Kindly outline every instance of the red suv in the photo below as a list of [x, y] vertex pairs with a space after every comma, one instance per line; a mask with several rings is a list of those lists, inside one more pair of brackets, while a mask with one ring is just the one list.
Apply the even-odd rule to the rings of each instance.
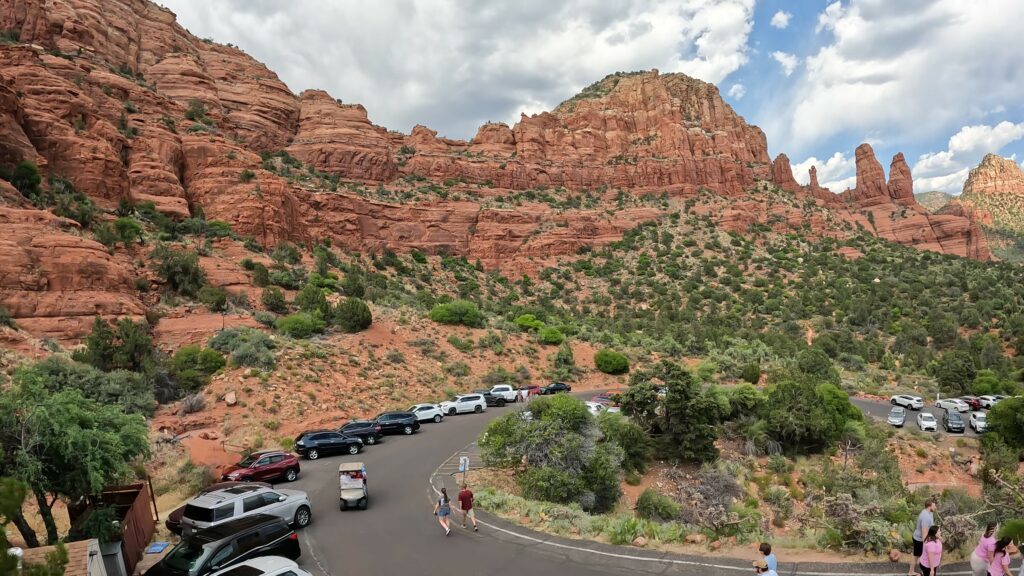
[[237, 464], [231, 467], [222, 474], [222, 481], [267, 481], [281, 479], [288, 481], [293, 481], [297, 478], [300, 471], [299, 459], [296, 455], [281, 451], [265, 451], [253, 453]]

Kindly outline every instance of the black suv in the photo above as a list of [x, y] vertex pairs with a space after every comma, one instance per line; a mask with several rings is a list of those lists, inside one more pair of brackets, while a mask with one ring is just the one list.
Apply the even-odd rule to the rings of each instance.
[[571, 392], [571, 385], [561, 382], [555, 382], [541, 389], [541, 394], [546, 395], [561, 393], [566, 393]]
[[354, 455], [358, 454], [363, 448], [363, 440], [354, 436], [349, 436], [336, 431], [324, 430], [302, 432], [295, 440], [295, 452], [311, 460], [315, 460], [324, 455], [343, 453]]
[[946, 432], [957, 433], [965, 433], [965, 424], [959, 412], [953, 412], [946, 410], [942, 417], [942, 424]]
[[365, 445], [374, 445], [382, 438], [382, 429], [381, 425], [374, 421], [368, 420], [355, 420], [347, 423], [337, 430], [347, 436], [353, 436], [362, 439]]
[[380, 425], [381, 432], [385, 434], [399, 433], [409, 435], [420, 429], [420, 424], [417, 417], [412, 412], [384, 412], [377, 416], [376, 423]]
[[486, 404], [489, 407], [504, 407], [507, 402], [504, 397], [492, 395], [489, 390], [481, 389], [477, 390], [474, 390], [474, 393], [479, 394], [483, 396]]
[[282, 556], [295, 560], [301, 555], [297, 534], [291, 530], [283, 519], [264, 514], [257, 514], [233, 520], [207, 529], [200, 530], [178, 544], [162, 559], [146, 572], [144, 576], [203, 576], [251, 558], [266, 556]]

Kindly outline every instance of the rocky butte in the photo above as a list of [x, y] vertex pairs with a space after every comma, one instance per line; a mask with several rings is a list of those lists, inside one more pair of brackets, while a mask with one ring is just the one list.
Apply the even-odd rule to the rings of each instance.
[[940, 212], [945, 214], [968, 215], [982, 222], [985, 226], [1017, 233], [1024, 233], [1024, 173], [1015, 161], [992, 154], [987, 154], [979, 165], [971, 170], [959, 197], [953, 199]]
[[[662, 195], [674, 202], [694, 199], [706, 212], [726, 227], [748, 234], [755, 223], [815, 235], [844, 236], [860, 229], [909, 246], [979, 259], [991, 258], [985, 239], [975, 221], [961, 214], [932, 215], [914, 201], [912, 176], [901, 153], [892, 160], [888, 179], [869, 145], [856, 149], [857, 187], [837, 195], [819, 186], [813, 167], [809, 186], [798, 185], [784, 153], [771, 160], [765, 135], [733, 111], [715, 86], [683, 75], [655, 71], [610, 74], [548, 112], [522, 117], [516, 125], [485, 124], [470, 141], [447, 139], [423, 125], [404, 135], [373, 124], [363, 105], [344, 103], [316, 89], [295, 96], [272, 70], [235, 47], [198, 39], [180, 26], [171, 12], [145, 0], [13, 0], [0, 11], [0, 29], [19, 41], [0, 45], [0, 167], [32, 160], [47, 177], [64, 179], [105, 209], [150, 202], [165, 215], [180, 219], [202, 211], [208, 219], [227, 221], [235, 232], [268, 247], [284, 240], [310, 243], [325, 239], [355, 251], [407, 250], [464, 255], [512, 273], [530, 272], [546, 259], [575, 255], [581, 248], [613, 242], [631, 227], [678, 209], [654, 206], [609, 210], [617, 194]], [[36, 209], [5, 183], [0, 195], [0, 301], [27, 330], [37, 334], [82, 334], [94, 316], [139, 316], [148, 297], [134, 288], [130, 279], [147, 274], [144, 253], [109, 252], [79, 231], [75, 223]], [[541, 202], [524, 202], [515, 209], [493, 208], [487, 199], [525, 190], [563, 190], [596, 195], [598, 206], [563, 211]], [[365, 189], [407, 189], [423, 181], [444, 193], [402, 202], [370, 200]], [[769, 205], [766, 195], [777, 187], [793, 198], [792, 206]], [[805, 200], [820, 209], [812, 214], [800, 207]]]

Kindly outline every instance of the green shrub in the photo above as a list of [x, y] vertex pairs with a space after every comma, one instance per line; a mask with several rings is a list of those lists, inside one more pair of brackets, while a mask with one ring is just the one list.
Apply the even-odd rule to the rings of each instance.
[[444, 324], [461, 325], [472, 327], [478, 327], [483, 326], [484, 322], [483, 316], [475, 303], [464, 300], [457, 300], [449, 303], [439, 304], [433, 307], [430, 313], [430, 319], [436, 322]]
[[199, 258], [196, 252], [175, 250], [165, 245], [161, 244], [154, 249], [151, 255], [157, 275], [173, 290], [186, 297], [195, 297], [206, 281], [205, 273], [199, 264]]
[[641, 494], [636, 503], [636, 514], [641, 518], [660, 521], [670, 521], [676, 519], [680, 513], [680, 505], [668, 497], [662, 494], [653, 488], [647, 488]]
[[246, 366], [258, 368], [264, 370], [272, 370], [275, 366], [275, 359], [272, 351], [275, 347], [274, 342], [262, 331], [246, 327], [223, 330], [210, 339], [208, 343], [209, 347], [229, 355], [232, 363], [237, 366]]
[[256, 173], [250, 169], [245, 169], [240, 173], [239, 180], [242, 182], [250, 182], [256, 177]]
[[645, 471], [652, 454], [650, 438], [642, 428], [618, 413], [604, 412], [597, 419], [598, 425], [605, 439], [615, 443], [623, 450], [622, 469], [628, 473], [634, 472], [641, 473]]
[[224, 312], [227, 308], [227, 301], [228, 293], [224, 288], [217, 286], [206, 284], [199, 291], [197, 295], [198, 300], [213, 312]]
[[125, 216], [114, 221], [113, 226], [118, 238], [126, 247], [137, 242], [142, 239], [144, 231], [140, 223], [133, 217], [129, 216]]
[[7, 309], [0, 304], [0, 326], [5, 326], [11, 328], [17, 328], [17, 327], [12, 317]]
[[618, 517], [612, 521], [606, 529], [610, 543], [614, 545], [630, 545], [640, 534], [640, 519], [633, 517]]
[[253, 316], [256, 321], [261, 324], [268, 327], [274, 327], [277, 317], [276, 315], [270, 312], [264, 311], [256, 311]]
[[277, 287], [270, 286], [263, 289], [261, 296], [261, 301], [264, 307], [268, 310], [275, 313], [288, 313], [288, 306], [283, 292]]
[[226, 363], [225, 359], [218, 351], [208, 348], [203, 349], [195, 345], [190, 345], [181, 348], [168, 360], [168, 367], [172, 376], [178, 383], [182, 390], [188, 393], [197, 392], [210, 381], [210, 376], [222, 368]]
[[35, 202], [40, 193], [40, 185], [42, 180], [36, 164], [30, 161], [22, 161], [16, 165], [8, 180], [23, 196]]
[[761, 374], [761, 369], [759, 364], [755, 363], [750, 363], [743, 367], [741, 374], [742, 379], [752, 384], [756, 384], [759, 382]]
[[565, 503], [574, 501], [584, 489], [581, 478], [569, 472], [548, 467], [531, 468], [517, 478], [518, 483], [526, 498], [557, 503]]
[[309, 313], [319, 312], [323, 316], [327, 316], [330, 311], [330, 307], [323, 289], [320, 288], [311, 283], [307, 283], [296, 295], [293, 302], [301, 311]]
[[370, 308], [362, 299], [351, 297], [340, 302], [333, 308], [331, 316], [332, 322], [338, 326], [341, 330], [347, 333], [355, 333], [366, 329], [370, 327], [372, 323], [372, 314]]
[[209, 238], [224, 238], [232, 236], [233, 232], [229, 223], [221, 220], [211, 220], [206, 222], [205, 235]]
[[553, 327], [546, 327], [539, 330], [538, 334], [538, 338], [541, 343], [547, 345], [558, 345], [562, 344], [565, 338], [561, 331]]
[[473, 341], [463, 339], [454, 334], [450, 334], [447, 339], [448, 343], [461, 352], [470, 352], [475, 346]]
[[525, 331], [538, 330], [546, 325], [543, 322], [539, 320], [532, 314], [525, 314], [515, 318], [514, 323], [521, 329]]
[[261, 263], [255, 262], [257, 263], [253, 263], [253, 282], [256, 287], [266, 287], [270, 285], [270, 279], [269, 270]]
[[595, 366], [602, 372], [609, 374], [621, 374], [629, 371], [629, 360], [623, 355], [610, 349], [603, 349], [595, 353], [594, 358]]
[[326, 327], [326, 323], [316, 314], [311, 314], [302, 312], [279, 318], [275, 323], [276, 329], [286, 335], [295, 338], [307, 338], [315, 334], [323, 332]]

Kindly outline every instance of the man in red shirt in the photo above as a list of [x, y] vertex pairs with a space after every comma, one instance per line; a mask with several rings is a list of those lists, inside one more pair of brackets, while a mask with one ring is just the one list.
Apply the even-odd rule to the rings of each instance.
[[463, 513], [463, 520], [462, 527], [466, 529], [466, 521], [467, 517], [471, 520], [474, 531], [478, 531], [477, 522], [475, 518], [475, 513], [473, 509], [473, 501], [474, 497], [473, 492], [469, 489], [467, 484], [463, 484], [461, 490], [458, 494], [457, 499], [459, 503], [459, 506]]

